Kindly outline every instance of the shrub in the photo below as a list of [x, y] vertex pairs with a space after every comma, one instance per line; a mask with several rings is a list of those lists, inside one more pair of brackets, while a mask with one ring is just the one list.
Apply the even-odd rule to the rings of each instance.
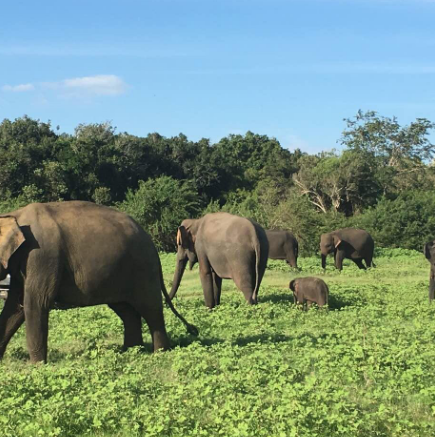
[[177, 228], [183, 219], [189, 218], [197, 216], [199, 209], [198, 194], [192, 182], [189, 181], [185, 182], [179, 181], [167, 176], [164, 176], [157, 179], [139, 182], [139, 187], [136, 191], [128, 190], [125, 201], [117, 204], [118, 209], [132, 216], [146, 231], [150, 233], [156, 246], [160, 250], [173, 251], [175, 247], [175, 236]]
[[381, 199], [375, 208], [371, 208], [363, 214], [353, 218], [352, 222], [370, 232], [378, 246], [383, 247], [412, 249], [420, 251], [424, 243], [435, 238], [435, 217], [433, 213], [435, 209], [435, 192], [429, 191], [415, 191], [402, 192], [396, 199], [390, 200], [385, 198]]

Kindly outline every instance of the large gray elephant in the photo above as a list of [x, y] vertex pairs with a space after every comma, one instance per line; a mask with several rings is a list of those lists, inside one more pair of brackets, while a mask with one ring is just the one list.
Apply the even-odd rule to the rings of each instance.
[[159, 256], [150, 236], [129, 216], [113, 209], [88, 202], [73, 201], [57, 203], [32, 204], [10, 213], [0, 215], [0, 281], [9, 273], [11, 277], [9, 294], [0, 317], [0, 360], [3, 356], [8, 342], [25, 320], [28, 351], [32, 362], [46, 361], [49, 311], [53, 305], [82, 307], [106, 303], [120, 318], [124, 325], [124, 348], [142, 344], [142, 316], [147, 323], [151, 333], [154, 349], [169, 349], [169, 340], [166, 332], [163, 314], [162, 292], [175, 315], [180, 318], [192, 334], [197, 334], [196, 328], [186, 322], [173, 307], [165, 288]]
[[292, 267], [297, 268], [298, 248], [298, 243], [296, 239], [293, 234], [288, 231], [282, 230], [265, 230], [266, 234], [269, 244], [269, 258], [272, 259], [286, 260], [287, 263]]
[[361, 260], [365, 260], [367, 267], [371, 267], [374, 249], [374, 242], [370, 234], [363, 229], [345, 228], [321, 235], [320, 247], [322, 262], [322, 268], [326, 269], [326, 258], [328, 254], [333, 253], [335, 261], [335, 267], [342, 271], [342, 263], [344, 258], [350, 259], [361, 269], [366, 269]]
[[179, 287], [188, 259], [191, 267], [198, 261], [201, 282], [206, 306], [212, 308], [220, 303], [222, 279], [233, 279], [236, 285], [243, 293], [246, 300], [249, 304], [257, 304], [258, 291], [266, 268], [268, 255], [268, 242], [264, 229], [256, 223], [245, 218], [226, 213], [219, 212], [208, 214], [199, 219], [187, 219], [182, 222], [177, 234], [177, 259], [172, 288], [169, 296], [172, 300]]
[[424, 249], [424, 253], [426, 258], [430, 263], [430, 272], [429, 293], [429, 301], [433, 301], [435, 297], [435, 240], [425, 244]]

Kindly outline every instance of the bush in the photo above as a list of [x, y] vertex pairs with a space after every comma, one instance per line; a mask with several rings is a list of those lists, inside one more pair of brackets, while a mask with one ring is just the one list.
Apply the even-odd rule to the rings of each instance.
[[125, 201], [117, 204], [118, 209], [132, 216], [146, 231], [150, 233], [156, 246], [159, 250], [172, 251], [175, 249], [175, 237], [177, 228], [183, 219], [196, 217], [199, 211], [198, 194], [192, 182], [181, 182], [167, 176], [164, 176], [157, 179], [139, 182], [139, 187], [136, 191], [128, 190]]
[[390, 200], [385, 198], [381, 199], [375, 208], [371, 208], [363, 214], [353, 218], [352, 222], [371, 233], [377, 246], [383, 247], [412, 249], [421, 251], [424, 243], [435, 238], [435, 216], [433, 212], [435, 209], [435, 192], [429, 191], [409, 191], [400, 194], [396, 199]]

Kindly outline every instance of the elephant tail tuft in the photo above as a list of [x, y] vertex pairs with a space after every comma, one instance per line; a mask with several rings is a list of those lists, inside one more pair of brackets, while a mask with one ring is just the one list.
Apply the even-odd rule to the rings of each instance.
[[198, 336], [199, 335], [199, 331], [197, 327], [191, 324], [187, 324], [186, 327], [188, 333], [194, 336]]

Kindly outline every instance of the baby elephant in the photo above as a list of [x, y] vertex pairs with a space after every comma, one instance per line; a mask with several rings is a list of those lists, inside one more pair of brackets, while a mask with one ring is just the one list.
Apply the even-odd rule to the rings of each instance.
[[306, 303], [308, 308], [314, 303], [321, 307], [328, 303], [329, 291], [327, 284], [322, 279], [315, 277], [305, 277], [293, 279], [288, 286], [293, 291], [294, 301], [295, 303], [304, 305]]

